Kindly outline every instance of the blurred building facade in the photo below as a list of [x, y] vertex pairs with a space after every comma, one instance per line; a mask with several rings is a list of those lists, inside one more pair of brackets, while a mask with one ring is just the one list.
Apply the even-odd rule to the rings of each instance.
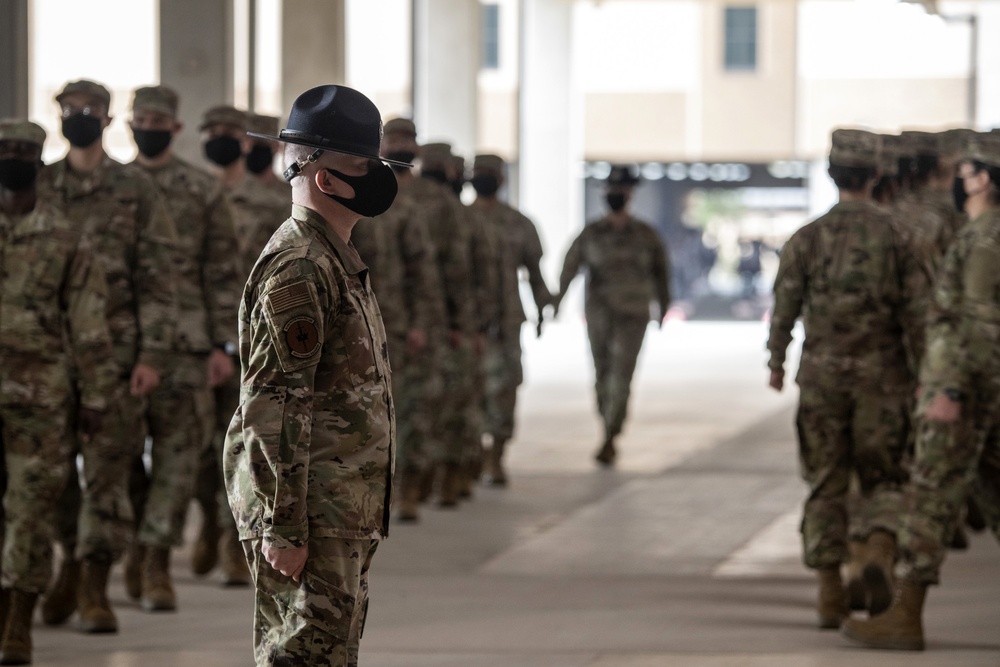
[[[29, 115], [50, 130], [45, 157], [53, 159], [65, 152], [53, 96], [65, 81], [87, 76], [112, 87], [116, 120], [108, 135], [109, 150], [122, 160], [134, 153], [125, 123], [131, 88], [157, 82], [178, 88], [186, 127], [178, 149], [198, 161], [197, 121], [203, 109], [223, 102], [283, 117], [296, 94], [317, 83], [346, 83], [370, 95], [388, 117], [413, 116], [423, 141], [450, 140], [458, 153], [497, 152], [512, 165], [507, 195], [539, 224], [548, 257], [545, 269], [553, 279], [560, 256], [585, 219], [601, 213], [600, 180], [611, 162], [638, 162], [648, 182], [637, 193], [638, 210], [676, 244], [692, 226], [731, 250], [752, 237], [773, 243], [832, 202], [833, 190], [824, 173], [830, 130], [837, 126], [859, 126], [885, 132], [965, 126], [983, 129], [1000, 125], [1000, 3], [995, 0], [942, 0], [922, 3], [891, 0], [369, 0], [93, 0], [82, 4], [57, 0], [4, 0], [0, 5], [0, 115]], [[702, 254], [727, 254], [720, 246], [701, 249]]]

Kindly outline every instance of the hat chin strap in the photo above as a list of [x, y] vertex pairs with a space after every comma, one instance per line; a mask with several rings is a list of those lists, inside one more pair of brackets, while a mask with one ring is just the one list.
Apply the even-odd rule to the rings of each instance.
[[283, 177], [286, 182], [290, 182], [294, 178], [300, 174], [305, 166], [318, 160], [319, 156], [324, 152], [322, 149], [318, 149], [303, 160], [298, 160], [283, 171]]

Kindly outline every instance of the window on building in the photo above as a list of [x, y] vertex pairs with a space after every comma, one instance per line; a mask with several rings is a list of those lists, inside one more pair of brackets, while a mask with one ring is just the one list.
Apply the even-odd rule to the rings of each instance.
[[482, 4], [483, 30], [483, 42], [482, 69], [497, 69], [499, 65], [499, 5], [495, 3]]
[[757, 66], [757, 7], [725, 7], [725, 70], [730, 71], [754, 71]]

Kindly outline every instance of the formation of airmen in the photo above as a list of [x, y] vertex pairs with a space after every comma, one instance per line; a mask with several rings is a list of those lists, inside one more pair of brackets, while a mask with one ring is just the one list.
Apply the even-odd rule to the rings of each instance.
[[[170, 571], [171, 549], [181, 543], [190, 503], [197, 503], [201, 519], [190, 565], [197, 576], [220, 568], [225, 586], [249, 585], [247, 559], [223, 485], [224, 438], [240, 399], [236, 317], [247, 274], [278, 227], [288, 218], [291, 189], [274, 174], [279, 119], [220, 105], [205, 111], [198, 129], [206, 165], [197, 167], [174, 154], [174, 139], [182, 130], [177, 93], [162, 85], [135, 89], [129, 123], [138, 154], [130, 165], [114, 161], [104, 150], [103, 135], [110, 122], [111, 93], [100, 82], [69, 81], [56, 97], [69, 150], [65, 158], [46, 166], [40, 160], [46, 132], [30, 120], [4, 120], [0, 126], [0, 423], [4, 456], [4, 535], [0, 597], [0, 664], [25, 664], [31, 661], [31, 620], [38, 605], [45, 624], [63, 624], [76, 614], [81, 632], [116, 633], [119, 625], [106, 593], [111, 566], [123, 561], [125, 590], [149, 612], [178, 608]], [[398, 428], [394, 513], [398, 521], [418, 522], [423, 502], [452, 508], [472, 495], [476, 481], [506, 487], [505, 448], [513, 436], [517, 389], [521, 383], [522, 280], [531, 288], [539, 336], [545, 308], [560, 304], [541, 276], [542, 243], [532, 221], [500, 199], [507, 166], [497, 154], [476, 155], [467, 177], [464, 161], [445, 143], [417, 144], [414, 122], [398, 117], [385, 123], [380, 155], [392, 165], [399, 192], [389, 211], [357, 224], [351, 240], [367, 267], [384, 321], [393, 376], [393, 398]], [[616, 350], [621, 333], [615, 315], [624, 303], [655, 298], [667, 308], [665, 251], [653, 232], [627, 214], [626, 203], [637, 178], [623, 167], [608, 181], [612, 214], [641, 257], [642, 270], [623, 275], [631, 250], [609, 253], [605, 240], [578, 239], [566, 260], [561, 293], [582, 267], [589, 271], [588, 316], [594, 303], [607, 309], [603, 347]], [[613, 439], [621, 429], [638, 341], [633, 331], [625, 354], [596, 351], [598, 405], [608, 427], [598, 461], [613, 464]], [[477, 194], [470, 206], [458, 198], [468, 182]]]
[[[840, 193], [839, 202], [827, 213], [794, 233], [781, 253], [768, 346], [771, 388], [783, 388], [785, 355], [796, 319], [803, 319], [805, 336], [797, 378], [801, 396], [796, 420], [802, 473], [809, 487], [801, 528], [805, 563], [818, 573], [817, 622], [821, 628], [838, 628], [851, 641], [871, 648], [923, 650], [922, 614], [927, 587], [937, 583], [947, 547], [963, 543], [963, 523], [1000, 534], [1000, 405], [998, 339], [1000, 320], [1000, 282], [996, 269], [1000, 251], [1000, 132], [980, 133], [964, 129], [884, 135], [842, 128], [833, 132], [829, 172]], [[868, 618], [850, 617], [851, 611], [866, 611]]]

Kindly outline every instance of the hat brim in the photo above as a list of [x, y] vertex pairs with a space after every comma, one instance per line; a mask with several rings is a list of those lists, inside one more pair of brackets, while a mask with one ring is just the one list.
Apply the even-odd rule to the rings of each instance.
[[245, 133], [249, 136], [271, 140], [285, 143], [289, 143], [311, 147], [327, 152], [332, 152], [339, 153], [376, 160], [390, 164], [403, 167], [412, 168], [413, 164], [385, 158], [378, 155], [373, 155], [366, 153], [334, 148], [316, 143], [291, 138], [283, 137], [248, 131]]

